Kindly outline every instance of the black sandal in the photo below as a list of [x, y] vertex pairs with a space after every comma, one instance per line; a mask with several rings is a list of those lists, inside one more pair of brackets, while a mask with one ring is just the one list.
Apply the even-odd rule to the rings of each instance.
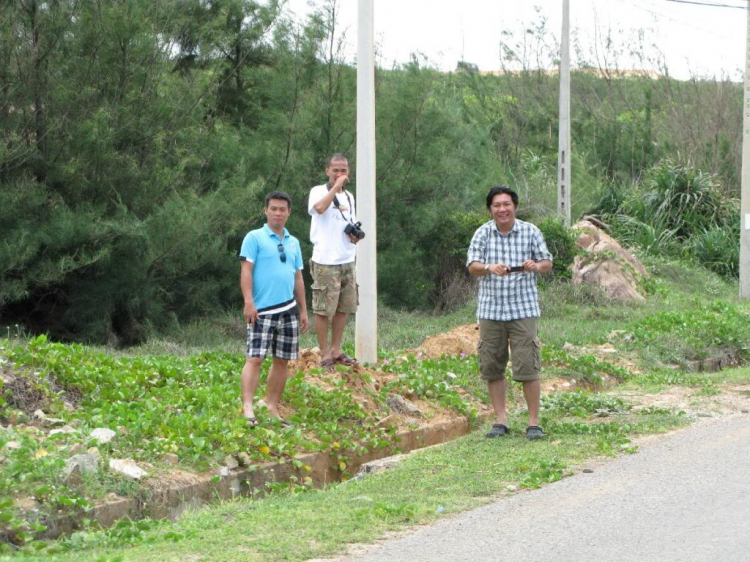
[[506, 425], [497, 423], [493, 424], [491, 430], [487, 433], [486, 433], [485, 437], [490, 438], [501, 437], [509, 433], [509, 429]]
[[546, 435], [542, 428], [534, 425], [535, 426], [528, 426], [525, 431], [527, 439], [532, 440], [543, 439]]

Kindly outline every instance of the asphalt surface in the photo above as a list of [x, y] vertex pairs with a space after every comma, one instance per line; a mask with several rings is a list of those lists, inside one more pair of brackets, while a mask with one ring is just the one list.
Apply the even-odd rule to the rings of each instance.
[[595, 466], [592, 473], [578, 472], [573, 476], [531, 492], [520, 492], [484, 507], [449, 518], [400, 538], [389, 540], [368, 548], [366, 554], [341, 558], [347, 561], [388, 562], [491, 561], [617, 562], [622, 561], [657, 562], [750, 562], [750, 414], [734, 418], [700, 423], [675, 434], [642, 446], [639, 451]]

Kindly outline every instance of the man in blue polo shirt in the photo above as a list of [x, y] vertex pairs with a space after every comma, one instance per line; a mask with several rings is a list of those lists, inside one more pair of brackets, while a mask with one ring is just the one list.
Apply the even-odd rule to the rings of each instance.
[[254, 395], [259, 381], [261, 364], [270, 351], [274, 359], [268, 374], [266, 404], [269, 413], [284, 426], [291, 425], [282, 418], [277, 408], [286, 383], [287, 362], [298, 358], [299, 334], [308, 330], [308, 321], [304, 284], [302, 275], [303, 263], [299, 241], [289, 234], [285, 226], [291, 211], [291, 199], [285, 192], [275, 191], [268, 194], [265, 199], [265, 213], [267, 222], [262, 228], [249, 232], [244, 238], [240, 252], [241, 268], [240, 284], [244, 300], [244, 316], [247, 322], [246, 362], [242, 370], [241, 383], [244, 416], [250, 426], [258, 425], [253, 406]]
[[512, 353], [513, 379], [522, 383], [529, 414], [529, 424], [525, 432], [528, 439], [539, 439], [546, 436], [539, 424], [541, 355], [537, 331], [537, 321], [540, 314], [537, 292], [537, 274], [550, 271], [552, 267], [552, 256], [547, 248], [541, 231], [534, 225], [516, 218], [518, 195], [506, 185], [491, 188], [485, 200], [492, 219], [477, 229], [470, 243], [466, 262], [470, 274], [480, 278], [477, 314], [480, 330], [478, 355], [481, 377], [488, 382], [488, 390], [497, 418], [487, 436], [491, 438], [503, 436], [509, 432], [505, 400], [506, 386], [505, 371], [509, 358]]

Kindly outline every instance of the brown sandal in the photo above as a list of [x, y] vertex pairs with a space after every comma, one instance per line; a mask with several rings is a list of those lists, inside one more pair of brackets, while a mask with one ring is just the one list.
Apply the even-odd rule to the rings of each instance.
[[327, 358], [329, 359], [324, 359], [320, 361], [320, 366], [324, 368], [325, 370], [329, 372], [334, 370], [336, 361], [331, 358]]
[[348, 356], [344, 353], [342, 353], [332, 360], [337, 364], [340, 364], [346, 366], [353, 366], [358, 364], [357, 359]]

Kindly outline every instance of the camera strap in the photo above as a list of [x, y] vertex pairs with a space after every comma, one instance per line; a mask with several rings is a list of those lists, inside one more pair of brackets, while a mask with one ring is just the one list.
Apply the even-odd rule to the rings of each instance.
[[344, 195], [345, 193], [349, 206], [349, 219], [345, 216], [343, 211], [340, 206], [338, 199], [335, 194], [333, 198], [333, 203], [336, 208], [340, 212], [343, 219], [350, 224], [353, 224], [353, 221], [351, 219], [351, 214], [352, 204], [348, 192], [344, 189]]

